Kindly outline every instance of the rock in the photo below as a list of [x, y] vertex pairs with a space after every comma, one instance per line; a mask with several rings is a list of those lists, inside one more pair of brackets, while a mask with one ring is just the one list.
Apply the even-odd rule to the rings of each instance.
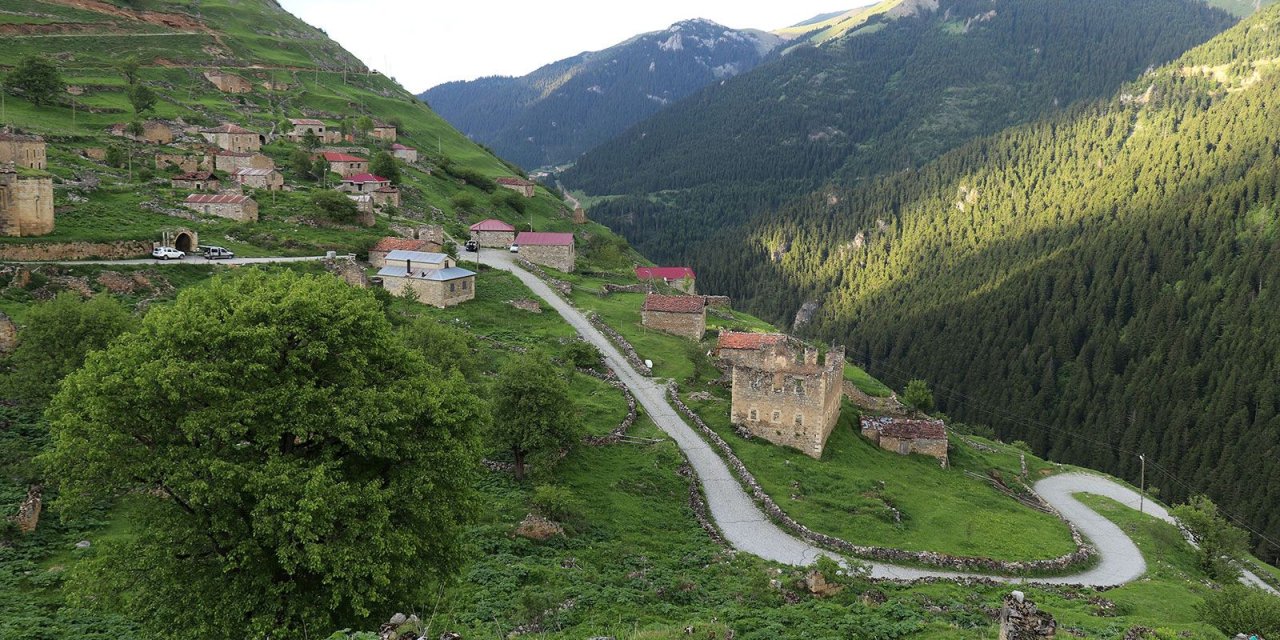
[[804, 580], [804, 586], [810, 593], [818, 597], [823, 598], [833, 596], [841, 592], [845, 588], [841, 585], [828, 582], [820, 571], [815, 569], [808, 572]]
[[91, 542], [88, 540], [81, 540], [74, 544], [75, 548], [79, 549], [83, 549], [91, 547]]
[[530, 513], [524, 519], [515, 530], [515, 535], [538, 541], [544, 541], [556, 536], [565, 534], [562, 526], [539, 515]]
[[1055, 638], [1057, 625], [1052, 615], [1038, 610], [1034, 603], [1027, 599], [1021, 591], [1014, 591], [1005, 598], [1003, 607], [1000, 613], [1000, 640], [1031, 640]]
[[507, 302], [512, 306], [519, 309], [533, 313], [541, 314], [543, 311], [539, 302], [531, 299], [515, 299]]
[[878, 590], [871, 590], [862, 594], [860, 599], [863, 604], [870, 607], [878, 606], [887, 602], [887, 596], [882, 592]]
[[460, 633], [452, 631], [448, 631], [443, 633], [439, 636], [439, 640], [463, 640], [463, 637]]
[[388, 622], [392, 625], [399, 626], [404, 624], [407, 620], [406, 614], [401, 613], [395, 613]]
[[0, 312], [0, 355], [7, 354], [13, 351], [16, 346], [17, 340], [17, 330], [16, 326], [10, 318], [2, 312]]
[[1025, 596], [1023, 592], [1015, 590], [1010, 594], [1010, 598], [1011, 598], [1018, 603], [1024, 603], [1025, 599]]

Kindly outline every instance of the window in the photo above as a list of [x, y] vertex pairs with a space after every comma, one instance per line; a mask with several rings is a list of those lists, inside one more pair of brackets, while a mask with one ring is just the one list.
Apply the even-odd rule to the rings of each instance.
[[797, 413], [794, 418], [794, 422], [795, 426], [799, 427], [803, 427], [803, 414]]
[[804, 387], [804, 382], [801, 380], [797, 380], [794, 382], [795, 386], [794, 390], [797, 395], [804, 395], [805, 392]]
[[780, 421], [781, 416], [781, 412], [778, 410], [774, 410], [772, 414], [772, 419], [775, 423], [779, 421]]
[[455, 290], [455, 283], [450, 282], [452, 283], [449, 283], [449, 290], [452, 294]]
[[462, 290], [465, 291], [469, 290], [470, 281], [468, 280], [463, 280], [462, 283]]
[[756, 409], [751, 409], [749, 413], [749, 419], [753, 421], [759, 420], [758, 419], [758, 414]]

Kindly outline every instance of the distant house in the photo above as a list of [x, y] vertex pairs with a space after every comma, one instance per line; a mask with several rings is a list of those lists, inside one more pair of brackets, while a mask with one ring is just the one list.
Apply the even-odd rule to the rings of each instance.
[[171, 187], [177, 189], [186, 189], [200, 191], [218, 191], [220, 187], [220, 182], [210, 171], [195, 171], [176, 175], [171, 178]]
[[226, 151], [222, 149], [213, 155], [213, 168], [218, 171], [222, 171], [230, 173], [243, 168], [271, 169], [275, 168], [274, 161], [270, 157], [260, 153]]
[[635, 271], [637, 278], [643, 281], [655, 281], [660, 280], [666, 284], [691, 295], [695, 294], [696, 277], [692, 269], [688, 267], [637, 267]]
[[10, 133], [6, 131], [0, 131], [0, 165], [11, 163], [18, 167], [46, 170], [46, 144], [42, 137], [35, 135], [29, 135]]
[[376, 274], [382, 279], [384, 288], [396, 295], [405, 295], [406, 290], [412, 290], [420, 302], [442, 308], [455, 305], [473, 299], [475, 295], [475, 273], [456, 266], [453, 260], [444, 254], [413, 251], [395, 250], [388, 253], [384, 259], [385, 264]]
[[[386, 256], [395, 251], [403, 251], [429, 253], [428, 247], [431, 243], [426, 240], [400, 237], [384, 237], [369, 250], [369, 262], [372, 267], [379, 268], [386, 266]], [[432, 255], [445, 255], [437, 254]]]
[[399, 207], [401, 202], [399, 189], [395, 186], [387, 185], [377, 189], [371, 194], [376, 205], [379, 206], [392, 206]]
[[389, 179], [378, 176], [368, 173], [360, 173], [344, 177], [338, 189], [350, 193], [373, 193], [385, 187], [390, 187], [391, 183]]
[[275, 190], [283, 190], [284, 182], [284, 176], [274, 169], [240, 168], [231, 175], [232, 179], [243, 186], [260, 189]]
[[155, 121], [149, 121], [142, 124], [142, 133], [136, 136], [128, 131], [129, 127], [126, 123], [113, 125], [109, 130], [112, 135], [155, 144], [170, 144], [174, 139], [173, 127], [163, 122]]
[[375, 123], [370, 135], [374, 138], [389, 142], [395, 142], [397, 138], [397, 128], [391, 125], [383, 123]]
[[236, 75], [224, 73], [220, 71], [214, 70], [203, 73], [205, 78], [221, 91], [228, 93], [238, 94], [251, 92], [253, 89], [252, 85], [248, 80]]
[[345, 177], [365, 173], [368, 171], [368, 159], [339, 152], [334, 152], [328, 151], [321, 154], [328, 164], [331, 172], [337, 173]]
[[327, 124], [318, 119], [301, 119], [288, 119], [293, 129], [286, 135], [292, 142], [302, 142], [308, 133], [314, 134], [319, 142], [326, 144], [332, 144], [342, 141], [340, 132], [329, 129]]
[[238, 153], [258, 151], [264, 142], [264, 137], [257, 133], [231, 123], [227, 123], [218, 127], [202, 129], [200, 131], [201, 136], [211, 143], [224, 150]]
[[943, 467], [948, 467], [948, 440], [944, 423], [939, 420], [929, 419], [925, 420], [900, 418], [884, 416], [868, 416], [861, 419], [861, 433], [884, 449], [895, 452], [901, 455], [916, 454], [928, 455], [938, 459]]
[[551, 267], [564, 272], [572, 272], [575, 266], [576, 258], [573, 233], [537, 232], [522, 232], [515, 238], [515, 244], [519, 245], [519, 251], [522, 257], [531, 262]]
[[355, 203], [357, 207], [357, 211], [366, 219], [370, 221], [366, 226], [371, 226], [373, 223], [374, 203], [373, 196], [369, 194], [348, 194], [347, 197]]
[[188, 196], [183, 204], [188, 208], [204, 214], [227, 218], [243, 222], [256, 222], [258, 218], [258, 204], [252, 198], [243, 195], [221, 194], [193, 194]]
[[157, 170], [163, 170], [174, 167], [185, 173], [189, 173], [204, 170], [211, 170], [215, 168], [211, 156], [181, 153], [157, 153], [155, 157], [155, 165]]
[[650, 294], [645, 299], [642, 309], [642, 326], [698, 341], [702, 339], [706, 325], [706, 309], [705, 300], [700, 296], [677, 296]]
[[415, 163], [418, 159], [418, 153], [416, 149], [397, 143], [391, 145], [391, 148], [393, 156], [407, 163]]
[[536, 184], [530, 181], [515, 177], [499, 177], [495, 180], [499, 186], [516, 191], [525, 197], [530, 198], [534, 196]]
[[496, 219], [486, 219], [470, 226], [471, 239], [476, 240], [480, 247], [501, 248], [506, 248], [515, 242], [515, 228], [511, 225]]

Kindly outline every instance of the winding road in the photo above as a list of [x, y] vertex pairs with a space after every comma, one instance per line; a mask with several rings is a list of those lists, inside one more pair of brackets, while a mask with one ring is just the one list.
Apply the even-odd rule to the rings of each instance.
[[[682, 418], [666, 399], [666, 386], [639, 374], [604, 335], [597, 331], [578, 309], [565, 302], [545, 282], [515, 264], [508, 251], [481, 249], [479, 262], [512, 273], [564, 318], [584, 338], [603, 352], [606, 363], [632, 392], [656, 425], [676, 442], [693, 467], [704, 490], [710, 514], [730, 544], [737, 549], [783, 564], [805, 566], [822, 556], [835, 556], [780, 529], [758, 508], [718, 454]], [[1100, 587], [1122, 585], [1144, 575], [1147, 566], [1136, 544], [1115, 524], [1078, 501], [1073, 494], [1088, 493], [1104, 496], [1136, 509], [1140, 498], [1136, 492], [1101, 476], [1083, 473], [1065, 473], [1040, 480], [1034, 485], [1037, 492], [1071, 521], [1098, 551], [1099, 562], [1087, 570], [1066, 576], [1023, 578], [948, 571], [864, 561], [874, 578], [900, 580], [925, 578], [986, 579], [1010, 583], [1081, 584]], [[1164, 508], [1146, 499], [1144, 512], [1173, 523], [1173, 519]], [[1277, 593], [1250, 572], [1241, 581]], [[464, 254], [462, 261], [476, 260], [476, 254]]]

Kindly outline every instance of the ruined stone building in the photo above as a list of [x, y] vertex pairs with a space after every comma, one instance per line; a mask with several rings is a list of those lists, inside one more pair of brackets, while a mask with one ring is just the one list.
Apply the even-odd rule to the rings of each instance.
[[861, 434], [884, 449], [901, 455], [918, 454], [927, 455], [938, 459], [943, 467], [948, 467], [948, 439], [943, 421], [931, 419], [911, 419], [883, 416], [864, 416], [861, 420]]
[[111, 135], [153, 144], [171, 144], [174, 139], [173, 127], [166, 123], [158, 121], [149, 121], [142, 124], [142, 132], [139, 136], [129, 132], [129, 124], [117, 124], [112, 126], [109, 131]]
[[275, 164], [271, 157], [261, 153], [245, 152], [237, 152], [221, 150], [212, 156], [213, 169], [230, 173], [243, 168], [268, 169], [275, 169]]
[[397, 128], [391, 125], [383, 123], [376, 123], [373, 128], [370, 134], [372, 138], [388, 142], [395, 142], [397, 139]]
[[814, 458], [820, 458], [827, 440], [839, 417], [841, 403], [844, 365], [844, 347], [834, 347], [821, 358], [818, 350], [782, 334], [723, 332], [719, 338], [717, 352], [720, 360], [732, 368], [732, 392], [731, 421], [755, 435], [775, 444], [794, 448]]
[[480, 247], [499, 248], [506, 248], [515, 242], [515, 227], [497, 219], [486, 219], [470, 226], [471, 239], [476, 240]]
[[495, 182], [500, 186], [515, 191], [523, 196], [527, 198], [533, 198], [536, 184], [530, 181], [515, 177], [498, 177]]
[[218, 127], [201, 129], [200, 134], [209, 142], [226, 151], [241, 153], [258, 151], [264, 142], [264, 136], [234, 124], [227, 123]]
[[187, 197], [183, 204], [188, 208], [203, 214], [227, 218], [243, 222], [256, 222], [258, 218], [258, 203], [248, 196], [229, 194], [192, 194]]
[[337, 144], [343, 140], [340, 131], [331, 129], [322, 121], [314, 119], [288, 119], [293, 127], [287, 137], [294, 142], [300, 142], [304, 140], [308, 132], [313, 133], [322, 144]]
[[20, 176], [13, 163], [0, 164], [0, 236], [34, 236], [52, 233], [54, 229], [54, 198], [52, 177]]
[[660, 282], [691, 295], [696, 294], [696, 277], [694, 271], [688, 267], [635, 267], [636, 277], [643, 282]]
[[211, 70], [204, 73], [204, 77], [212, 84], [221, 91], [228, 93], [239, 94], [252, 92], [254, 86], [247, 80], [237, 75], [224, 73], [217, 70]]
[[386, 254], [383, 267], [376, 274], [382, 279], [384, 289], [396, 295], [405, 295], [411, 290], [419, 302], [442, 308], [455, 305], [473, 299], [475, 295], [475, 272], [457, 267], [452, 259], [445, 254], [398, 250], [393, 250]]
[[183, 189], [199, 191], [210, 191], [217, 192], [220, 188], [220, 182], [216, 176], [208, 171], [196, 171], [176, 175], [171, 178], [171, 187], [177, 189]]
[[519, 247], [519, 252], [522, 257], [532, 263], [548, 266], [566, 273], [572, 272], [575, 267], [576, 257], [573, 233], [537, 232], [522, 232], [516, 237], [515, 242]]
[[17, 167], [42, 170], [47, 169], [46, 146], [42, 137], [34, 135], [15, 134], [0, 130], [0, 165], [11, 163]]
[[704, 299], [699, 296], [678, 296], [651, 294], [646, 297], [642, 307], [642, 326], [698, 341], [702, 339], [706, 326], [706, 307]]
[[272, 190], [283, 190], [285, 180], [282, 174], [270, 168], [253, 168], [247, 167], [235, 170], [230, 176], [233, 180], [243, 186], [252, 188]]

